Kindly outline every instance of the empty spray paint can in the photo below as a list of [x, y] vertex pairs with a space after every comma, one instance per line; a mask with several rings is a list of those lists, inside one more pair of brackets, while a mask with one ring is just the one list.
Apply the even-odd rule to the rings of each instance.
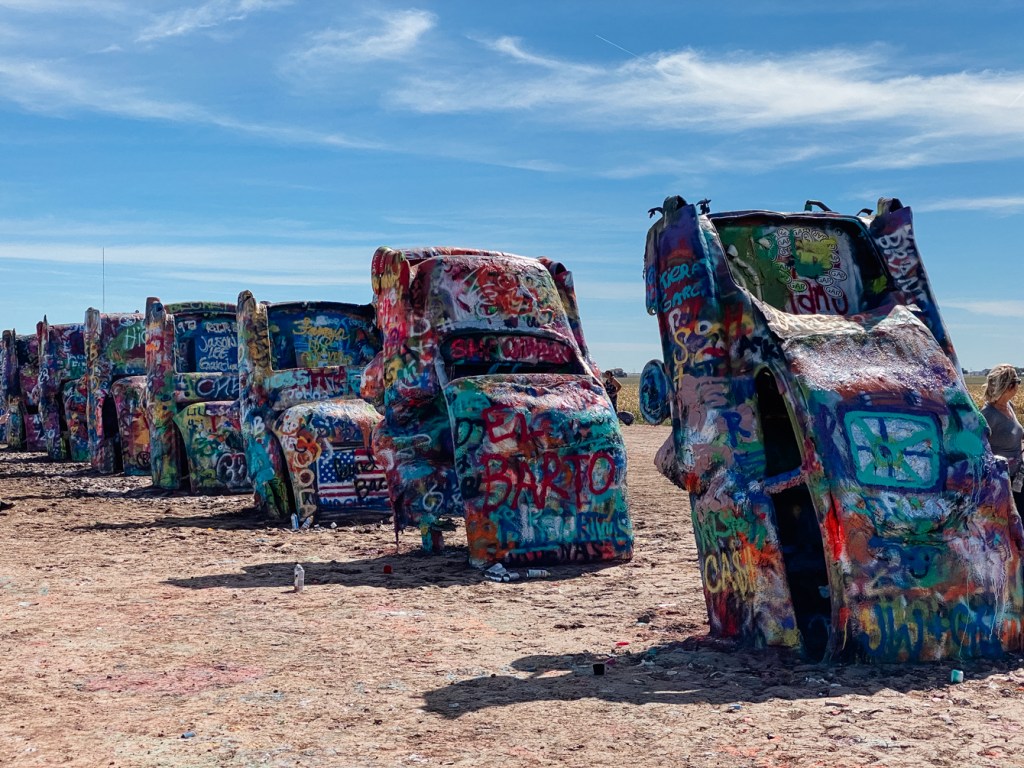
[[950, 679], [952, 683], [962, 683], [964, 679], [964, 674], [962, 670], [955, 669], [951, 671]]
[[550, 572], [548, 570], [540, 569], [527, 569], [526, 574], [527, 578], [544, 578], [550, 576]]
[[297, 593], [302, 592], [304, 585], [304, 569], [300, 564], [296, 563], [294, 570], [294, 591]]

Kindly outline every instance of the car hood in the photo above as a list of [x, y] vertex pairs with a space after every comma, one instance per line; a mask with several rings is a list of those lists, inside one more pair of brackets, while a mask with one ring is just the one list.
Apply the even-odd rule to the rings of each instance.
[[454, 441], [455, 463], [465, 507], [471, 561], [478, 566], [493, 563], [549, 563], [630, 558], [632, 549], [632, 530], [626, 501], [626, 453], [617, 418], [600, 383], [590, 376], [563, 374], [512, 374], [465, 377], [453, 380], [445, 388]]

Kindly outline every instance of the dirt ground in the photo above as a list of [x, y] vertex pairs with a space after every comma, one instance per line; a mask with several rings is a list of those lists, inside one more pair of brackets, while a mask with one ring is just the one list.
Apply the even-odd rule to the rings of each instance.
[[[462, 530], [451, 535], [443, 558], [418, 555], [418, 536], [407, 533], [397, 553], [390, 527], [371, 524], [298, 534], [267, 525], [252, 513], [249, 497], [191, 497], [153, 493], [147, 479], [101, 478], [81, 465], [51, 463], [35, 455], [0, 452], [0, 496], [16, 504], [0, 517], [0, 766], [623, 766], [1024, 766], [1024, 663], [1018, 658], [994, 663], [826, 667], [767, 653], [738, 652], [710, 643], [685, 494], [660, 477], [651, 462], [668, 429], [637, 426], [625, 428], [630, 457], [629, 488], [637, 535], [634, 561], [613, 567], [559, 567], [546, 579], [495, 584], [468, 567]], [[295, 563], [305, 565], [305, 591], [292, 591]], [[949, 684], [953, 668], [964, 669], [965, 683]], [[608, 660], [605, 676], [594, 675], [593, 663]]]

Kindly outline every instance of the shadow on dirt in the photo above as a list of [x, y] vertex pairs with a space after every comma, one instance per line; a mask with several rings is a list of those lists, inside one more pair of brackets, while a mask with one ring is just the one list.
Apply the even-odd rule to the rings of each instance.
[[20, 463], [44, 463], [49, 464], [54, 463], [50, 456], [44, 452], [16, 452], [6, 448], [5, 456]]
[[[966, 680], [976, 680], [1020, 668], [1024, 660], [1016, 656], [997, 661], [952, 661], [894, 665], [849, 664], [837, 665], [808, 664], [790, 654], [770, 650], [757, 652], [708, 647], [707, 637], [692, 637], [680, 643], [652, 647], [645, 652], [614, 655], [530, 655], [513, 662], [510, 669], [530, 674], [507, 674], [467, 679], [424, 693], [425, 709], [449, 719], [487, 708], [539, 701], [567, 701], [589, 698], [636, 705], [701, 703], [727, 707], [721, 717], [743, 716], [743, 705], [776, 700], [821, 699], [829, 715], [850, 715], [852, 706], [829, 698], [854, 694], [868, 696], [882, 690], [932, 692], [933, 697], [957, 703], [960, 699], [957, 686], [950, 683], [951, 669], [963, 670]], [[884, 708], [871, 711], [870, 702], [857, 702], [866, 705], [855, 713], [868, 717]], [[604, 664], [604, 674], [595, 674], [594, 664]]]
[[57, 493], [55, 494], [12, 494], [3, 496], [4, 501], [13, 502], [42, 501], [60, 501], [67, 497], [63, 494]]
[[44, 473], [34, 471], [20, 470], [20, 471], [0, 473], [0, 478], [7, 479], [37, 478], [44, 481], [48, 476]]
[[99, 522], [72, 527], [72, 531], [102, 531], [179, 528], [212, 528], [218, 530], [251, 530], [267, 528], [267, 520], [255, 508], [251, 507], [236, 511], [205, 515], [185, 516], [168, 516], [146, 521], [135, 521], [111, 523]]
[[[497, 589], [517, 589], [522, 581], [503, 583], [488, 582], [481, 571], [468, 565], [468, 549], [464, 547], [447, 547], [443, 555], [426, 555], [418, 548], [407, 545], [402, 552], [358, 560], [303, 563], [306, 587], [333, 584], [351, 587], [370, 586], [392, 589], [414, 589], [429, 585], [446, 587], [476, 584], [486, 581]], [[265, 588], [292, 584], [295, 561], [285, 561], [244, 566], [242, 573], [234, 573], [171, 579], [164, 582], [171, 585], [193, 589], [223, 588], [234, 589]], [[544, 581], [555, 581], [575, 578], [608, 567], [615, 567], [615, 562], [590, 565], [566, 566], [552, 569]]]
[[186, 492], [161, 489], [149, 486], [124, 489], [112, 488], [93, 489], [87, 488], [79, 488], [69, 489], [65, 495], [69, 498], [140, 499], [163, 499], [189, 496]]

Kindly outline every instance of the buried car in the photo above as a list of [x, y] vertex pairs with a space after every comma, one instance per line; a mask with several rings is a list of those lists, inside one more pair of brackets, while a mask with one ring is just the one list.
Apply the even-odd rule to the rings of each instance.
[[383, 470], [374, 459], [371, 443], [372, 430], [382, 416], [358, 395], [363, 370], [381, 347], [372, 306], [333, 302], [257, 302], [249, 291], [241, 292], [237, 307], [241, 423], [249, 474], [260, 505], [271, 517], [290, 518], [294, 528], [363, 516], [391, 514]]
[[8, 441], [9, 425], [10, 420], [8, 404], [8, 368], [9, 364], [7, 351], [8, 347], [8, 337], [12, 334], [5, 330], [0, 338], [0, 442], [6, 445]]
[[150, 436], [150, 463], [154, 486], [172, 490], [188, 486], [193, 493], [238, 493], [250, 490], [240, 423], [238, 397], [238, 340], [235, 305], [221, 302], [187, 302], [164, 304], [151, 296], [146, 305], [146, 358]]
[[632, 530], [626, 499], [626, 456], [617, 418], [589, 355], [580, 324], [571, 275], [560, 263], [488, 251], [447, 248], [402, 251], [380, 247], [373, 257], [372, 277], [384, 347], [364, 376], [364, 396], [383, 407], [385, 416], [374, 434], [374, 449], [386, 467], [396, 529], [419, 524], [426, 549], [436, 548], [435, 533], [446, 516], [465, 515], [471, 562], [476, 565], [629, 559], [632, 552]]
[[661, 472], [688, 491], [712, 633], [754, 644], [793, 647], [812, 659], [855, 658], [890, 661], [991, 656], [1022, 647], [1021, 521], [1011, 499], [1006, 462], [993, 456], [987, 442], [984, 419], [967, 392], [916, 245], [910, 209], [891, 198], [856, 216], [814, 211], [709, 213], [673, 196], [648, 234], [645, 267], [648, 311], [658, 317], [665, 360], [650, 362], [643, 373], [640, 408], [649, 422], [671, 417], [672, 433], [655, 460]]
[[87, 411], [89, 434], [89, 459], [93, 468], [106, 475], [121, 471], [128, 475], [148, 475], [150, 471], [150, 446], [146, 394], [145, 357], [145, 321], [142, 313], [104, 313], [90, 307], [85, 314], [85, 333], [88, 385]]
[[17, 334], [13, 330], [5, 331], [3, 336], [6, 361], [5, 373], [8, 415], [8, 427], [7, 442], [12, 449], [33, 452], [46, 452], [46, 446], [42, 423], [39, 411], [39, 346], [36, 334]]
[[84, 323], [50, 324], [45, 316], [37, 326], [39, 353], [39, 385], [40, 393], [39, 410], [47, 453], [55, 461], [85, 462], [89, 460], [89, 441], [87, 411], [87, 386]]

